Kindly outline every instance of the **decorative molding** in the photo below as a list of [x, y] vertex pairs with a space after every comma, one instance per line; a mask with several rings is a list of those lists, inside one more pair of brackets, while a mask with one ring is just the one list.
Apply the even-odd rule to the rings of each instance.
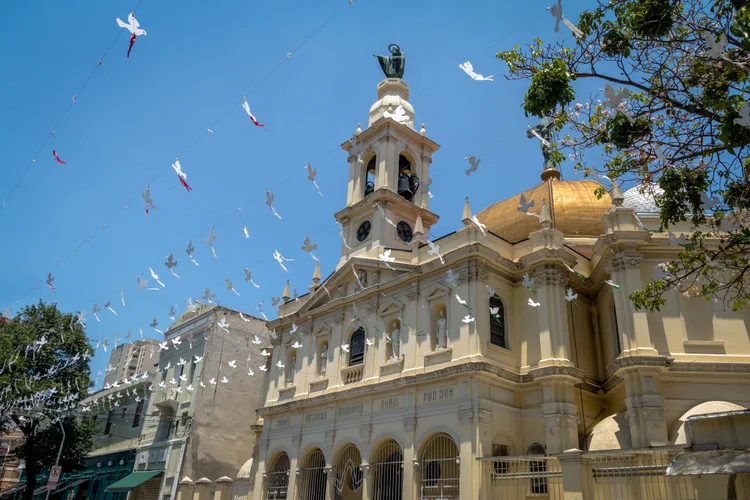
[[374, 272], [370, 274], [369, 279], [373, 286], [379, 284], [379, 274], [378, 272]]
[[384, 317], [382, 316], [398, 315], [400, 316], [402, 314], [405, 307], [404, 304], [392, 298], [390, 298], [380, 307], [379, 316]]
[[558, 286], [567, 286], [568, 282], [567, 276], [555, 269], [547, 269], [532, 276], [536, 285]]
[[429, 302], [445, 297], [450, 297], [451, 289], [447, 286], [440, 283], [437, 283], [427, 288], [424, 294], [426, 300]]
[[427, 352], [424, 356], [425, 362], [432, 361], [433, 364], [443, 362], [450, 361], [452, 358], [452, 349], [450, 346], [443, 348], [437, 348], [433, 351]]
[[413, 470], [415, 473], [420, 471], [421, 465], [420, 461], [419, 460], [415, 458], [414, 460], [413, 458]]
[[404, 428], [406, 432], [412, 432], [415, 430], [417, 423], [417, 419], [413, 417], [409, 417], [411, 418], [405, 418], [404, 421]]
[[372, 472], [372, 465], [365, 463], [360, 464], [360, 469], [363, 474], [369, 476]]
[[420, 290], [417, 286], [417, 288], [413, 288], [408, 291], [407, 298], [410, 300], [415, 300], [420, 294]]
[[479, 420], [479, 424], [482, 425], [489, 425], [491, 424], [492, 416], [492, 412], [489, 410], [479, 408], [478, 412]]
[[610, 273], [611, 273], [630, 268], [636, 268], [641, 266], [644, 259], [643, 254], [636, 252], [624, 252], [622, 251], [615, 254], [615, 255], [610, 261], [607, 268]]
[[470, 423], [473, 419], [473, 410], [471, 409], [464, 409], [466, 410], [461, 410], [458, 412], [459, 418], [461, 424], [466, 424]]

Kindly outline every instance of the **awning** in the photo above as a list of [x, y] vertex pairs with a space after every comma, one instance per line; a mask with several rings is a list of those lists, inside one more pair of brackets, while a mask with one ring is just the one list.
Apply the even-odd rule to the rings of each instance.
[[134, 472], [107, 487], [105, 492], [113, 493], [128, 492], [136, 488], [150, 479], [163, 473], [163, 471], [144, 471], [140, 472]]
[[68, 485], [60, 489], [55, 490], [51, 492], [51, 496], [57, 495], [62, 493], [83, 483], [87, 482], [91, 479], [89, 478], [83, 478], [85, 479], [80, 479], [75, 481]]
[[666, 472], [666, 476], [696, 475], [707, 474], [737, 474], [750, 473], [750, 450], [716, 450], [714, 451], [684, 452], [677, 455], [670, 463]]

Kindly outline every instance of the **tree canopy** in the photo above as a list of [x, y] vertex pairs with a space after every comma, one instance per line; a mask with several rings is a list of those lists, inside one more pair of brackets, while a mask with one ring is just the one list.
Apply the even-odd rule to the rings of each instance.
[[[750, 300], [748, 248], [750, 244], [750, 220], [745, 215], [750, 207], [750, 161], [747, 156], [750, 139], [750, 110], [748, 82], [750, 75], [750, 9], [746, 0], [599, 0], [596, 8], [581, 13], [571, 47], [563, 43], [548, 45], [538, 38], [523, 49], [517, 46], [496, 56], [508, 65], [507, 78], [530, 81], [522, 107], [527, 115], [552, 116], [558, 139], [553, 146], [552, 162], [557, 166], [570, 157], [578, 171], [620, 184], [629, 181], [655, 197], [660, 213], [660, 231], [668, 231], [678, 223], [690, 220], [695, 227], [683, 241], [679, 234], [670, 234], [670, 242], [681, 247], [678, 256], [662, 265], [658, 278], [630, 296], [637, 308], [657, 309], [665, 303], [664, 293], [672, 290], [716, 300], [738, 310]], [[575, 102], [586, 80], [605, 85], [601, 94], [590, 94], [579, 102]]]
[[26, 460], [27, 483], [24, 498], [31, 498], [35, 485], [35, 475], [42, 468], [54, 465], [64, 428], [65, 440], [60, 464], [67, 471], [82, 466], [82, 460], [91, 449], [93, 428], [91, 422], [77, 420], [72, 415], [78, 401], [86, 396], [90, 383], [89, 359], [93, 352], [81, 325], [73, 314], [61, 313], [55, 304], [46, 304], [41, 301], [36, 305], [26, 306], [14, 319], [3, 318], [0, 324], [0, 423], [4, 428], [15, 427], [24, 434], [25, 442], [17, 450], [19, 457]]

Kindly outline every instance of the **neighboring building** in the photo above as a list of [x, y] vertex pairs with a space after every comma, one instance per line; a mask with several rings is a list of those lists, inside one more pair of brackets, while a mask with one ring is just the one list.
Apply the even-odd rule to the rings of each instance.
[[[135, 473], [156, 473], [130, 494], [129, 500], [174, 499], [178, 480], [186, 475], [192, 478], [229, 476], [235, 477], [251, 452], [257, 435], [250, 428], [255, 422], [255, 411], [263, 404], [268, 378], [258, 367], [268, 361], [258, 354], [258, 346], [251, 344], [256, 334], [264, 347], [269, 344], [269, 335], [263, 320], [222, 307], [202, 305], [183, 314], [164, 334], [168, 349], [160, 351], [159, 365], [136, 458]], [[248, 375], [248, 365], [255, 371], [253, 376]], [[236, 360], [236, 370], [227, 364]], [[217, 324], [224, 321], [229, 325], [223, 328]], [[228, 383], [221, 382], [225, 376]]]
[[6, 433], [0, 437], [0, 459], [2, 464], [0, 467], [0, 492], [17, 486], [21, 475], [21, 462], [15, 452], [16, 447], [23, 443], [24, 439], [23, 433], [17, 430]]
[[[335, 215], [343, 227], [342, 256], [335, 272], [322, 282], [317, 268], [309, 294], [291, 302], [287, 292], [278, 318], [267, 325], [280, 334], [271, 363], [282, 362], [284, 370], [271, 369], [266, 405], [258, 411], [263, 427], [252, 466], [255, 470], [251, 498], [348, 499], [562, 498], [561, 467], [579, 466], [578, 486], [594, 481], [600, 494], [586, 493], [575, 498], [695, 498], [674, 493], [677, 486], [662, 475], [675, 452], [668, 445], [689, 446], [680, 431], [686, 416], [705, 411], [699, 405], [715, 399], [737, 408], [750, 408], [750, 315], [726, 310], [719, 304], [670, 292], [662, 312], [637, 311], [627, 296], [653, 278], [657, 264], [677, 255], [682, 248], [670, 245], [668, 234], [651, 232], [660, 226], [654, 200], [637, 192], [621, 195], [597, 197], [599, 183], [588, 180], [561, 180], [559, 170], [547, 164], [540, 184], [522, 193], [531, 208], [522, 213], [519, 194], [473, 215], [467, 198], [459, 230], [427, 244], [427, 235], [439, 216], [429, 210], [430, 163], [439, 146], [415, 128], [406, 82], [388, 78], [378, 85], [378, 100], [370, 109], [368, 127], [343, 144], [350, 167], [346, 207]], [[586, 447], [597, 452], [588, 466], [549, 455]], [[410, 123], [400, 124], [383, 114], [401, 105]], [[656, 484], [665, 487], [649, 494], [633, 490]], [[690, 232], [689, 220], [671, 230]], [[602, 490], [616, 484], [628, 486], [623, 490]], [[294, 323], [300, 336], [289, 335]]]
[[111, 384], [115, 381], [127, 379], [137, 374], [154, 371], [155, 367], [158, 363], [158, 357], [151, 354], [158, 349], [158, 341], [151, 339], [143, 339], [132, 342], [127, 342], [114, 348], [111, 353], [109, 362], [108, 371], [105, 376], [103, 385]]

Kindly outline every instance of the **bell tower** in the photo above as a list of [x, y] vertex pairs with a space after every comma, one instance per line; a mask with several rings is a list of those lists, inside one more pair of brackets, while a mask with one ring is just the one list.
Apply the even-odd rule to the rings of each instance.
[[[386, 78], [377, 85], [378, 99], [370, 108], [367, 126], [363, 131], [359, 125], [353, 137], [340, 146], [348, 153], [349, 173], [346, 207], [335, 214], [336, 219], [343, 227], [342, 255], [338, 267], [344, 265], [351, 255], [364, 255], [380, 247], [409, 251], [420, 238], [426, 238], [430, 228], [438, 220], [438, 216], [429, 210], [430, 165], [433, 153], [441, 147], [426, 136], [424, 124], [418, 133], [414, 127], [414, 110], [409, 101], [409, 86], [400, 78]], [[377, 56], [386, 75], [399, 73], [388, 70], [395, 57], [400, 57], [401, 76], [403, 72], [403, 56], [397, 46], [391, 45], [392, 57]], [[420, 217], [425, 236], [414, 229]]]

